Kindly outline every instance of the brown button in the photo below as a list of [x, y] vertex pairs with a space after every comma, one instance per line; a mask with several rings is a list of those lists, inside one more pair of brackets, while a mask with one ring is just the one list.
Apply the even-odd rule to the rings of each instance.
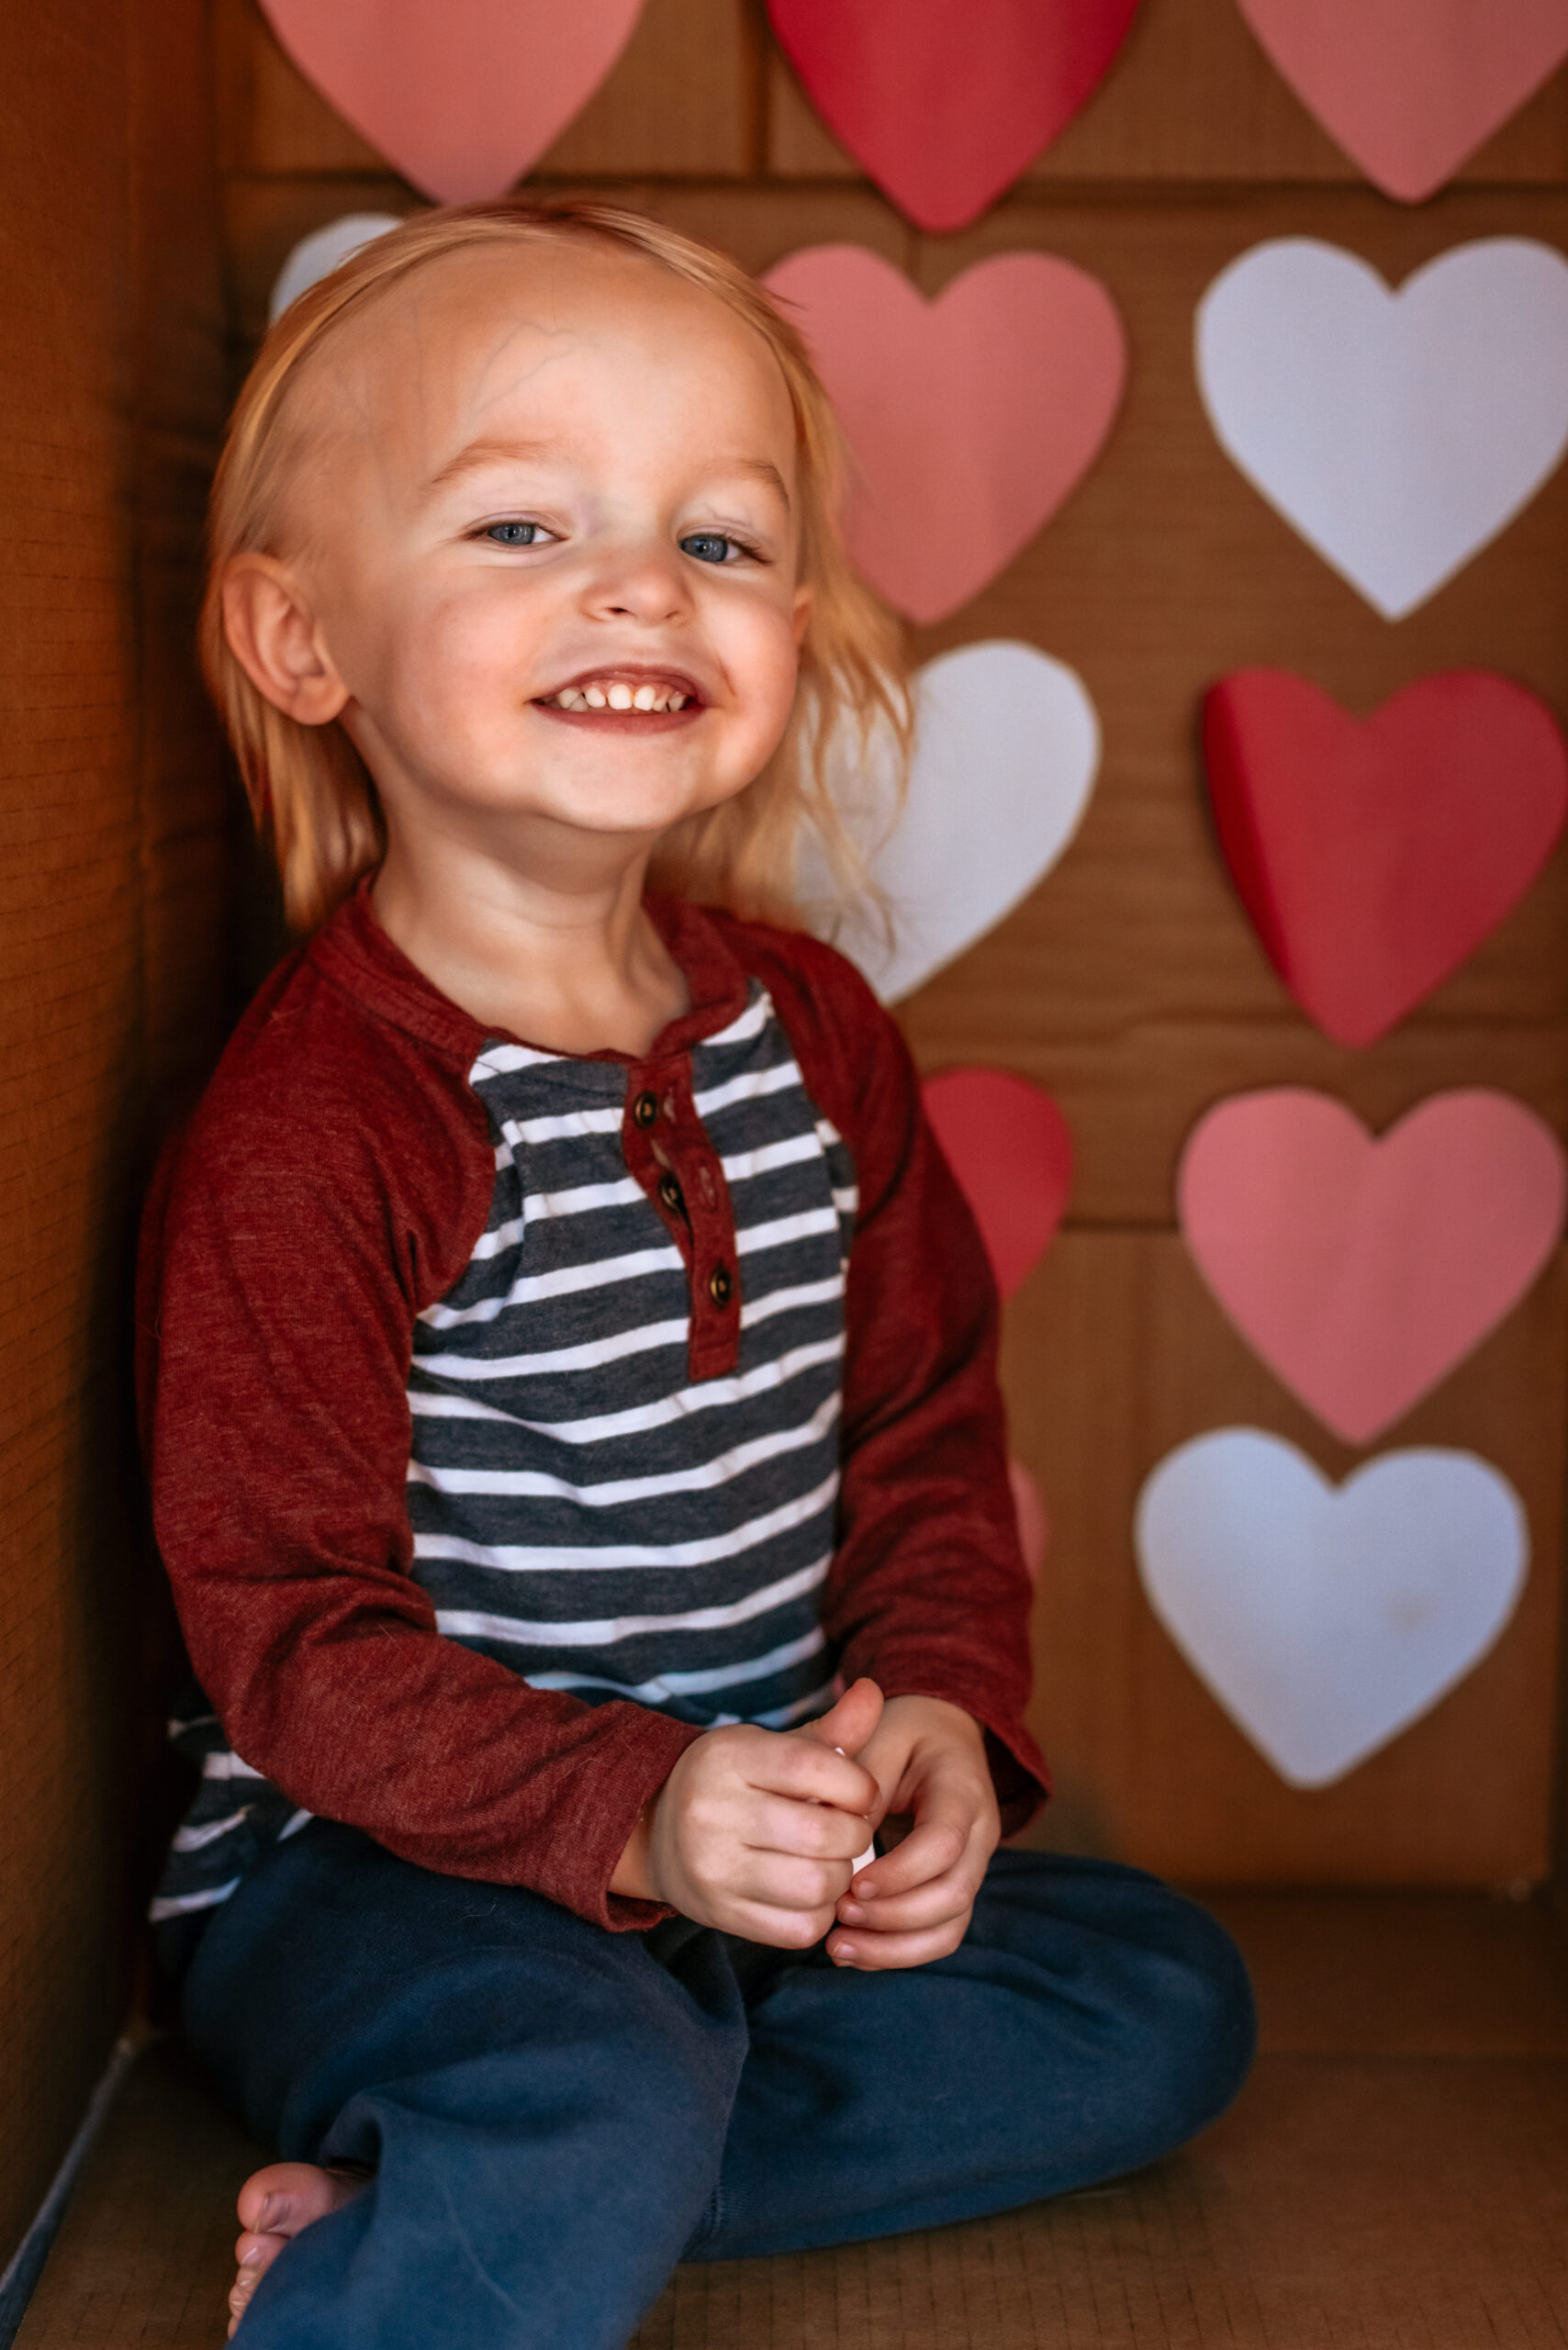
[[721, 1263], [714, 1267], [709, 1278], [708, 1288], [710, 1298], [715, 1306], [722, 1308], [727, 1305], [733, 1293], [733, 1281], [729, 1270], [724, 1264]]
[[658, 1194], [665, 1206], [672, 1212], [678, 1212], [683, 1204], [683, 1195], [680, 1184], [673, 1174], [666, 1173], [661, 1177], [658, 1185]]
[[653, 1126], [658, 1117], [658, 1103], [656, 1096], [652, 1091], [643, 1091], [636, 1096], [633, 1105], [633, 1117], [637, 1126], [644, 1130]]

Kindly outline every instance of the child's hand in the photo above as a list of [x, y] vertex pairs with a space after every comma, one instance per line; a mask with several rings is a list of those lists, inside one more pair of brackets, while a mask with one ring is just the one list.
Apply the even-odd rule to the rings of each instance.
[[975, 1897], [1000, 1837], [1001, 1824], [981, 1731], [972, 1718], [946, 1700], [905, 1695], [888, 1701], [874, 1732], [857, 1752], [857, 1759], [880, 1783], [882, 1813], [913, 1815], [913, 1827], [904, 1840], [867, 1867], [837, 1905], [838, 1927], [826, 1946], [834, 1963], [868, 1969], [913, 1966], [956, 1951], [967, 1930]]
[[710, 1731], [685, 1750], [629, 1845], [611, 1880], [611, 1891], [657, 1899], [701, 1924], [772, 1946], [806, 1949], [821, 1940], [834, 1923], [835, 1904], [849, 1886], [853, 1862], [866, 1849], [881, 1808], [877, 1777], [849, 1756], [874, 1732], [883, 1704], [875, 1684], [862, 1680], [826, 1716], [797, 1731], [783, 1733], [741, 1724]]

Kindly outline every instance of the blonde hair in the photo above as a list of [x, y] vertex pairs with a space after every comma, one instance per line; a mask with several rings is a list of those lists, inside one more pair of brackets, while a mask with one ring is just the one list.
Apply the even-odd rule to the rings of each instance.
[[844, 459], [837, 427], [800, 333], [753, 280], [727, 257], [637, 214], [600, 203], [544, 204], [510, 199], [419, 213], [353, 253], [285, 309], [263, 341], [231, 418], [210, 501], [208, 583], [199, 627], [203, 668], [231, 739], [254, 820], [277, 858], [287, 919], [299, 931], [318, 925], [386, 853], [385, 824], [373, 778], [342, 725], [306, 726], [279, 711], [257, 688], [230, 647], [223, 613], [224, 577], [239, 554], [283, 552], [286, 487], [300, 441], [287, 427], [291, 391], [344, 324], [410, 273], [452, 254], [486, 246], [588, 241], [634, 254], [721, 300], [760, 336], [779, 365], [793, 409], [799, 469], [800, 577], [811, 589], [793, 716], [767, 767], [733, 800], [678, 823], [658, 844], [649, 871], [655, 886], [756, 917], [799, 919], [799, 859], [813, 848], [843, 897], [866, 885], [860, 855], [835, 803], [832, 776], [849, 774], [876, 737], [894, 744], [901, 771], [907, 759], [911, 711], [898, 628], [848, 565], [835, 520]]

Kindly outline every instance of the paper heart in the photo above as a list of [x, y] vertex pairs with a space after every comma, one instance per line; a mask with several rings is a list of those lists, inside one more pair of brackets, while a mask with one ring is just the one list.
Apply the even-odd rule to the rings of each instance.
[[1200, 386], [1215, 433], [1234, 463], [1308, 543], [1390, 621], [1411, 612], [1503, 530], [1556, 467], [1568, 442], [1568, 263], [1553, 248], [1524, 239], [1487, 239], [1451, 249], [1394, 290], [1361, 258], [1315, 240], [1289, 239], [1259, 245], [1228, 266], [1209, 286], [1197, 309], [1196, 357]]
[[767, 0], [774, 29], [824, 122], [891, 199], [919, 228], [940, 233], [967, 226], [996, 198], [1080, 109], [1109, 68], [1129, 28], [1139, 0], [990, 0], [983, 10], [956, 8], [949, 0]]
[[1319, 1419], [1350, 1443], [1365, 1443], [1403, 1415], [1488, 1335], [1529, 1288], [1559, 1240], [1565, 1204], [1563, 1146], [1532, 1112], [1503, 1093], [1464, 1089], [1432, 1096], [1377, 1139], [1340, 1103], [1323, 1094], [1284, 1087], [1224, 1101], [1195, 1126], [1182, 1158], [1176, 1187], [1182, 1236], [1215, 1298], [1255, 1351]]
[[1387, 195], [1413, 203], [1431, 195], [1530, 95], [1568, 54], [1568, 0], [1238, 0], [1242, 15], [1281, 73], [1333, 139]]
[[466, 201], [504, 194], [538, 160], [612, 69], [638, 20], [643, 0], [261, 0], [284, 49], [332, 106], [412, 184], [441, 202]]
[[1290, 1785], [1312, 1789], [1334, 1783], [1426, 1713], [1484, 1657], [1509, 1620], [1523, 1586], [1530, 1551], [1528, 1520], [1513, 1486], [1490, 1464], [1461, 1451], [1414, 1449], [1372, 1460], [1336, 1489], [1296, 1448], [1256, 1429], [1222, 1428], [1175, 1449], [1151, 1472], [1137, 1500], [1135, 1532], [1143, 1584], [1155, 1613], [1189, 1664], [1226, 1711]]
[[907, 800], [895, 822], [886, 777], [875, 757], [843, 780], [843, 814], [865, 850], [893, 923], [892, 942], [876, 905], [815, 909], [814, 926], [858, 962], [885, 1002], [899, 1001], [991, 930], [1038, 884], [1070, 843], [1091, 797], [1100, 755], [1100, 729], [1093, 705], [1074, 671], [1027, 645], [1000, 640], [971, 644], [937, 656], [914, 679], [916, 741]]
[[1206, 697], [1204, 749], [1218, 836], [1239, 893], [1268, 955], [1298, 1003], [1338, 1043], [1362, 1047], [1384, 1034], [1466, 958], [1531, 885], [1568, 816], [1568, 747], [1547, 705], [1508, 679], [1482, 671], [1454, 671], [1417, 680], [1361, 723], [1305, 680], [1282, 671], [1258, 668], [1226, 677]]
[[1114, 303], [1099, 282], [1063, 260], [1036, 253], [1002, 253], [963, 273], [929, 303], [897, 268], [860, 247], [837, 245], [801, 250], [774, 268], [764, 282], [800, 321], [844, 430], [854, 462], [844, 524], [850, 551], [860, 570], [892, 605], [921, 623], [937, 621], [969, 600], [1038, 532], [1088, 469], [1106, 438], [1121, 398], [1126, 366], [1126, 337]]
[[269, 303], [269, 319], [275, 320], [298, 297], [355, 252], [382, 235], [401, 225], [400, 215], [364, 213], [342, 216], [303, 238], [291, 250], [274, 283]]
[[926, 1080], [921, 1090], [926, 1115], [980, 1226], [1001, 1298], [1009, 1299], [1033, 1269], [1058, 1227], [1070, 1192], [1073, 1162], [1071, 1130], [1053, 1097], [1029, 1081], [1000, 1069], [958, 1067]]

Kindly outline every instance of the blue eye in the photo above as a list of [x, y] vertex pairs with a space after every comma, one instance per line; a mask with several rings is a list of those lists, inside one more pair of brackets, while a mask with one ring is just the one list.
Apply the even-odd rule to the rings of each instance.
[[526, 547], [540, 543], [547, 534], [540, 524], [530, 521], [503, 521], [487, 527], [483, 535], [492, 543], [506, 546]]
[[713, 532], [700, 532], [684, 537], [679, 543], [682, 551], [698, 561], [710, 564], [722, 565], [730, 560], [732, 552], [737, 556], [745, 552], [736, 541], [724, 534]]

